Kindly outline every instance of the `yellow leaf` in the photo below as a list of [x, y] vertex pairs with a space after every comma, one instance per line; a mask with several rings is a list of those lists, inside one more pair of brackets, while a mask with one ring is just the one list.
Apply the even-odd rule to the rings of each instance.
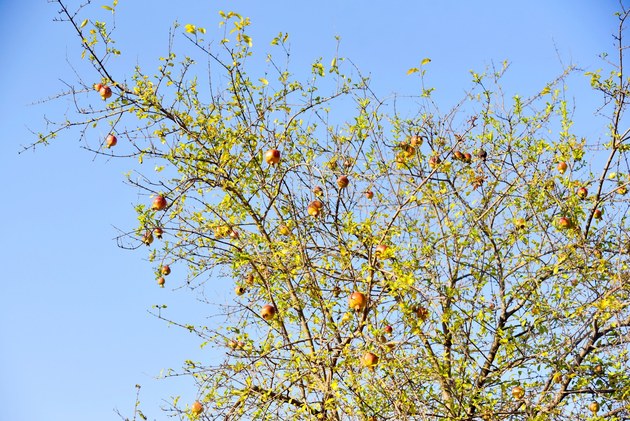
[[104, 6], [100, 6], [104, 9], [111, 11], [113, 11], [113, 8], [109, 6], [105, 5], [102, 5]]
[[411, 68], [407, 71], [407, 75], [409, 75], [419, 71], [419, 69], [417, 68]]
[[188, 23], [185, 27], [186, 32], [191, 33], [195, 33], [196, 30], [195, 25], [189, 24]]
[[421, 63], [422, 66], [431, 62], [431, 59], [429, 58], [424, 58]]
[[541, 95], [546, 95], [550, 93], [551, 91], [551, 90], [549, 86], [547, 86], [541, 91]]
[[83, 20], [80, 26], [80, 28], [81, 28], [85, 27], [88, 22], [88, 19], [84, 19], [86, 20]]

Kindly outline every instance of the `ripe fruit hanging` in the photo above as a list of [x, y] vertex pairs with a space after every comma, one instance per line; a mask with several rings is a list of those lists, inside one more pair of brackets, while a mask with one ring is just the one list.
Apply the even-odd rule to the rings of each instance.
[[109, 98], [112, 96], [112, 92], [111, 88], [107, 86], [101, 85], [100, 90], [99, 88], [99, 93], [104, 100]]
[[371, 352], [366, 352], [361, 359], [362, 364], [366, 367], [371, 370], [373, 370], [376, 365], [378, 364], [379, 358], [378, 356]]
[[366, 199], [372, 199], [374, 195], [373, 191], [369, 190], [368, 190], [364, 192]]
[[342, 189], [346, 188], [349, 184], [349, 180], [347, 176], [343, 175], [337, 179], [337, 184], [340, 189]]
[[562, 229], [568, 229], [572, 228], [573, 224], [571, 220], [569, 218], [565, 217], [560, 217], [557, 222], [559, 228]]
[[260, 313], [261, 317], [265, 320], [271, 320], [275, 317], [276, 313], [276, 308], [272, 305], [268, 304], [264, 306], [263, 306]]
[[521, 385], [513, 387], [511, 392], [513, 397], [518, 400], [522, 399], [525, 395], [525, 390]]
[[148, 246], [151, 245], [154, 240], [154, 239], [153, 235], [151, 231], [147, 231], [144, 235], [142, 241], [144, 244]]
[[323, 206], [323, 203], [317, 200], [316, 201], [312, 201], [307, 207], [307, 212], [310, 216], [314, 217], [318, 217], [321, 214]]
[[161, 274], [165, 276], [169, 275], [171, 272], [170, 266], [169, 265], [165, 265], [161, 267]]
[[164, 232], [162, 228], [161, 227], [157, 227], [153, 230], [153, 234], [156, 238], [161, 239], [162, 239], [163, 233]]
[[280, 161], [281, 155], [279, 150], [275, 149], [271, 149], [267, 151], [266, 150], [264, 157], [266, 163], [270, 165], [275, 165], [279, 163]]
[[235, 294], [238, 296], [242, 296], [246, 291], [246, 289], [242, 286], [236, 286], [235, 289]]
[[105, 144], [106, 148], [110, 148], [116, 145], [117, 143], [117, 138], [113, 134], [109, 134], [106, 139]]
[[413, 147], [417, 147], [421, 146], [423, 142], [423, 138], [421, 136], [417, 135], [412, 135], [409, 140], [410, 145]]
[[93, 85], [95, 91], [99, 92], [100, 90], [103, 86], [101, 83], [96, 83], [95, 85], [94, 83], [94, 87]]
[[579, 187], [577, 191], [577, 196], [581, 199], [585, 199], [588, 195], [588, 190], [584, 187]]
[[157, 279], [157, 283], [160, 287], [164, 288], [165, 283], [165, 279], [164, 277], [160, 277]]
[[385, 333], [390, 334], [394, 331], [393, 330], [392, 326], [388, 325], [384, 328]]
[[560, 174], [564, 174], [566, 171], [568, 167], [567, 163], [565, 162], [559, 162], [557, 166], [557, 169]]
[[194, 416], [198, 416], [199, 415], [204, 411], [204, 407], [203, 406], [199, 401], [195, 401], [192, 405], [191, 407], [191, 411]]
[[315, 186], [317, 187], [313, 188], [313, 193], [318, 197], [320, 197], [323, 193], [323, 191], [321, 187], [319, 186]]
[[593, 213], [593, 218], [598, 219], [598, 220], [602, 218], [602, 214], [603, 214], [601, 210], [599, 209], [595, 209]]
[[164, 196], [160, 195], [158, 195], [158, 196], [154, 198], [152, 205], [152, 210], [155, 210], [160, 211], [165, 209], [167, 205], [167, 202]]
[[402, 150], [403, 148], [403, 156], [406, 158], [410, 158], [414, 156], [416, 152], [416, 149], [411, 145], [403, 145]]
[[349, 306], [350, 308], [356, 311], [361, 311], [366, 307], [367, 303], [367, 299], [366, 297], [363, 293], [355, 291], [349, 297], [349, 302], [348, 300]]
[[588, 406], [588, 408], [591, 412], [596, 413], [598, 412], [600, 407], [598, 402], [596, 401], [592, 401]]

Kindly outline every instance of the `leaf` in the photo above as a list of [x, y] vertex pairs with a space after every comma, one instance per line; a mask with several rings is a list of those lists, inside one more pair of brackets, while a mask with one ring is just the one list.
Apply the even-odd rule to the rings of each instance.
[[542, 95], [546, 95], [550, 93], [551, 91], [550, 87], [548, 86], [546, 86], [541, 92], [540, 94]]
[[409, 75], [417, 72], [420, 70], [417, 68], [410, 68], [407, 72], [406, 74]]
[[429, 58], [424, 58], [421, 63], [421, 66], [423, 66], [431, 62], [431, 59]]
[[108, 10], [113, 12], [115, 10], [111, 7], [106, 5], [101, 6], [103, 9]]
[[81, 28], [85, 27], [88, 22], [88, 19], [84, 19], [86, 20], [83, 20], [80, 26], [80, 28]]
[[185, 25], [185, 29], [187, 33], [195, 33], [196, 29], [195, 25], [190, 24], [186, 24], [188, 25]]

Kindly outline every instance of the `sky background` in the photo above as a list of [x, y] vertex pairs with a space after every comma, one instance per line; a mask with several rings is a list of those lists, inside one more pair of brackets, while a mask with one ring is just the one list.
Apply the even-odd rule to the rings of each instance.
[[[0, 296], [0, 421], [117, 420], [115, 410], [132, 417], [136, 383], [141, 385], [142, 410], [152, 420], [167, 419], [158, 407], [175, 394], [191, 402], [198, 396], [187, 378], [156, 380], [162, 369], [180, 367], [186, 358], [208, 360], [221, 357], [216, 351], [199, 349], [199, 339], [148, 314], [153, 304], [168, 304], [168, 315], [177, 320], [201, 320], [209, 311], [185, 290], [158, 289], [145, 247], [132, 252], [116, 248], [117, 229], [135, 228], [136, 218], [133, 206], [148, 199], [123, 182], [127, 163], [95, 156], [81, 149], [76, 135], [62, 134], [52, 145], [18, 155], [19, 151], [37, 138], [31, 132], [45, 130], [44, 115], [62, 117], [69, 104], [64, 100], [41, 103], [75, 81], [72, 63], [86, 80], [98, 78], [79, 59], [78, 39], [67, 24], [53, 22], [58, 6], [45, 0], [0, 0], [0, 114], [6, 130], [0, 151], [0, 218], [2, 222]], [[293, 71], [298, 74], [310, 71], [310, 63], [321, 56], [326, 66], [335, 54], [335, 34], [341, 37], [340, 53], [372, 76], [375, 91], [383, 97], [391, 93], [416, 94], [418, 83], [404, 73], [429, 56], [428, 80], [438, 101], [452, 104], [469, 86], [471, 68], [481, 72], [486, 66], [508, 60], [512, 63], [506, 81], [508, 91], [527, 96], [537, 92], [562, 71], [562, 64], [574, 63], [586, 71], [603, 67], [597, 54], [614, 50], [612, 34], [618, 29], [614, 13], [620, 3], [612, 0], [444, 1], [425, 0], [284, 2], [278, 1], [121, 0], [116, 17], [118, 46], [124, 53], [115, 66], [123, 77], [130, 75], [137, 63], [150, 73], [159, 56], [166, 54], [169, 28], [174, 20], [208, 28], [209, 35], [217, 33], [218, 10], [234, 10], [252, 19], [251, 35], [258, 53], [270, 51], [269, 42], [279, 31], [290, 33]], [[582, 76], [569, 79], [570, 94], [577, 99], [576, 126], [582, 135], [598, 136], [605, 131], [602, 121], [592, 118], [599, 99], [588, 90], [588, 79]], [[231, 301], [231, 287], [218, 280], [211, 299], [218, 303]], [[106, 20], [110, 13], [99, 7], [106, 2], [97, 1], [83, 11], [85, 17]], [[175, 270], [166, 280], [171, 287], [186, 278]], [[188, 45], [179, 37], [175, 48], [186, 52]]]

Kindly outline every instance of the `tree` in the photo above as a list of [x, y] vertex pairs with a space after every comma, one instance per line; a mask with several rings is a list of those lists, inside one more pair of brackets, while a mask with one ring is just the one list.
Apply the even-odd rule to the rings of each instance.
[[[176, 26], [211, 64], [208, 84], [197, 77], [197, 60], [169, 52], [153, 77], [136, 68], [131, 80], [120, 80], [110, 65], [118, 54], [108, 23], [82, 18], [58, 0], [62, 18], [74, 28], [83, 46], [83, 53], [100, 79], [96, 85], [79, 79], [70, 92], [78, 112], [40, 136], [38, 143], [46, 143], [65, 130], [78, 127], [85, 147], [95, 153], [127, 160], [134, 169], [127, 181], [147, 194], [146, 201], [137, 205], [138, 227], [119, 238], [121, 247], [148, 247], [160, 286], [168, 285], [170, 268], [189, 272], [186, 286], [194, 294], [218, 276], [233, 279], [236, 299], [231, 307], [208, 306], [221, 324], [172, 322], [198, 335], [205, 345], [226, 356], [220, 365], [187, 360], [181, 371], [199, 384], [198, 402], [174, 400], [169, 411], [180, 419], [414, 419], [627, 419], [630, 415], [628, 362], [630, 314], [628, 199], [630, 129], [623, 128], [629, 82], [623, 66], [625, 9], [619, 13], [618, 57], [608, 63], [611, 73], [589, 72], [592, 87], [603, 95], [601, 114], [609, 117], [609, 131], [599, 139], [584, 139], [572, 131], [571, 104], [565, 99], [566, 79], [577, 70], [572, 67], [531, 97], [502, 95], [501, 79], [508, 66], [473, 74], [473, 83], [464, 98], [449, 111], [441, 113], [424, 81], [428, 58], [408, 73], [419, 76], [421, 96], [383, 100], [370, 88], [370, 81], [341, 56], [328, 65], [316, 60], [308, 80], [296, 81], [286, 66], [270, 55], [268, 71], [249, 71], [252, 49], [248, 19], [232, 12], [220, 15], [225, 32], [217, 50], [204, 40], [205, 29], [192, 25]], [[88, 141], [90, 129], [107, 124], [113, 137], [96, 146]], [[280, 57], [288, 58], [286, 33], [271, 40]], [[149, 176], [142, 171], [149, 161], [157, 170]], [[158, 307], [155, 316], [168, 319]]]

